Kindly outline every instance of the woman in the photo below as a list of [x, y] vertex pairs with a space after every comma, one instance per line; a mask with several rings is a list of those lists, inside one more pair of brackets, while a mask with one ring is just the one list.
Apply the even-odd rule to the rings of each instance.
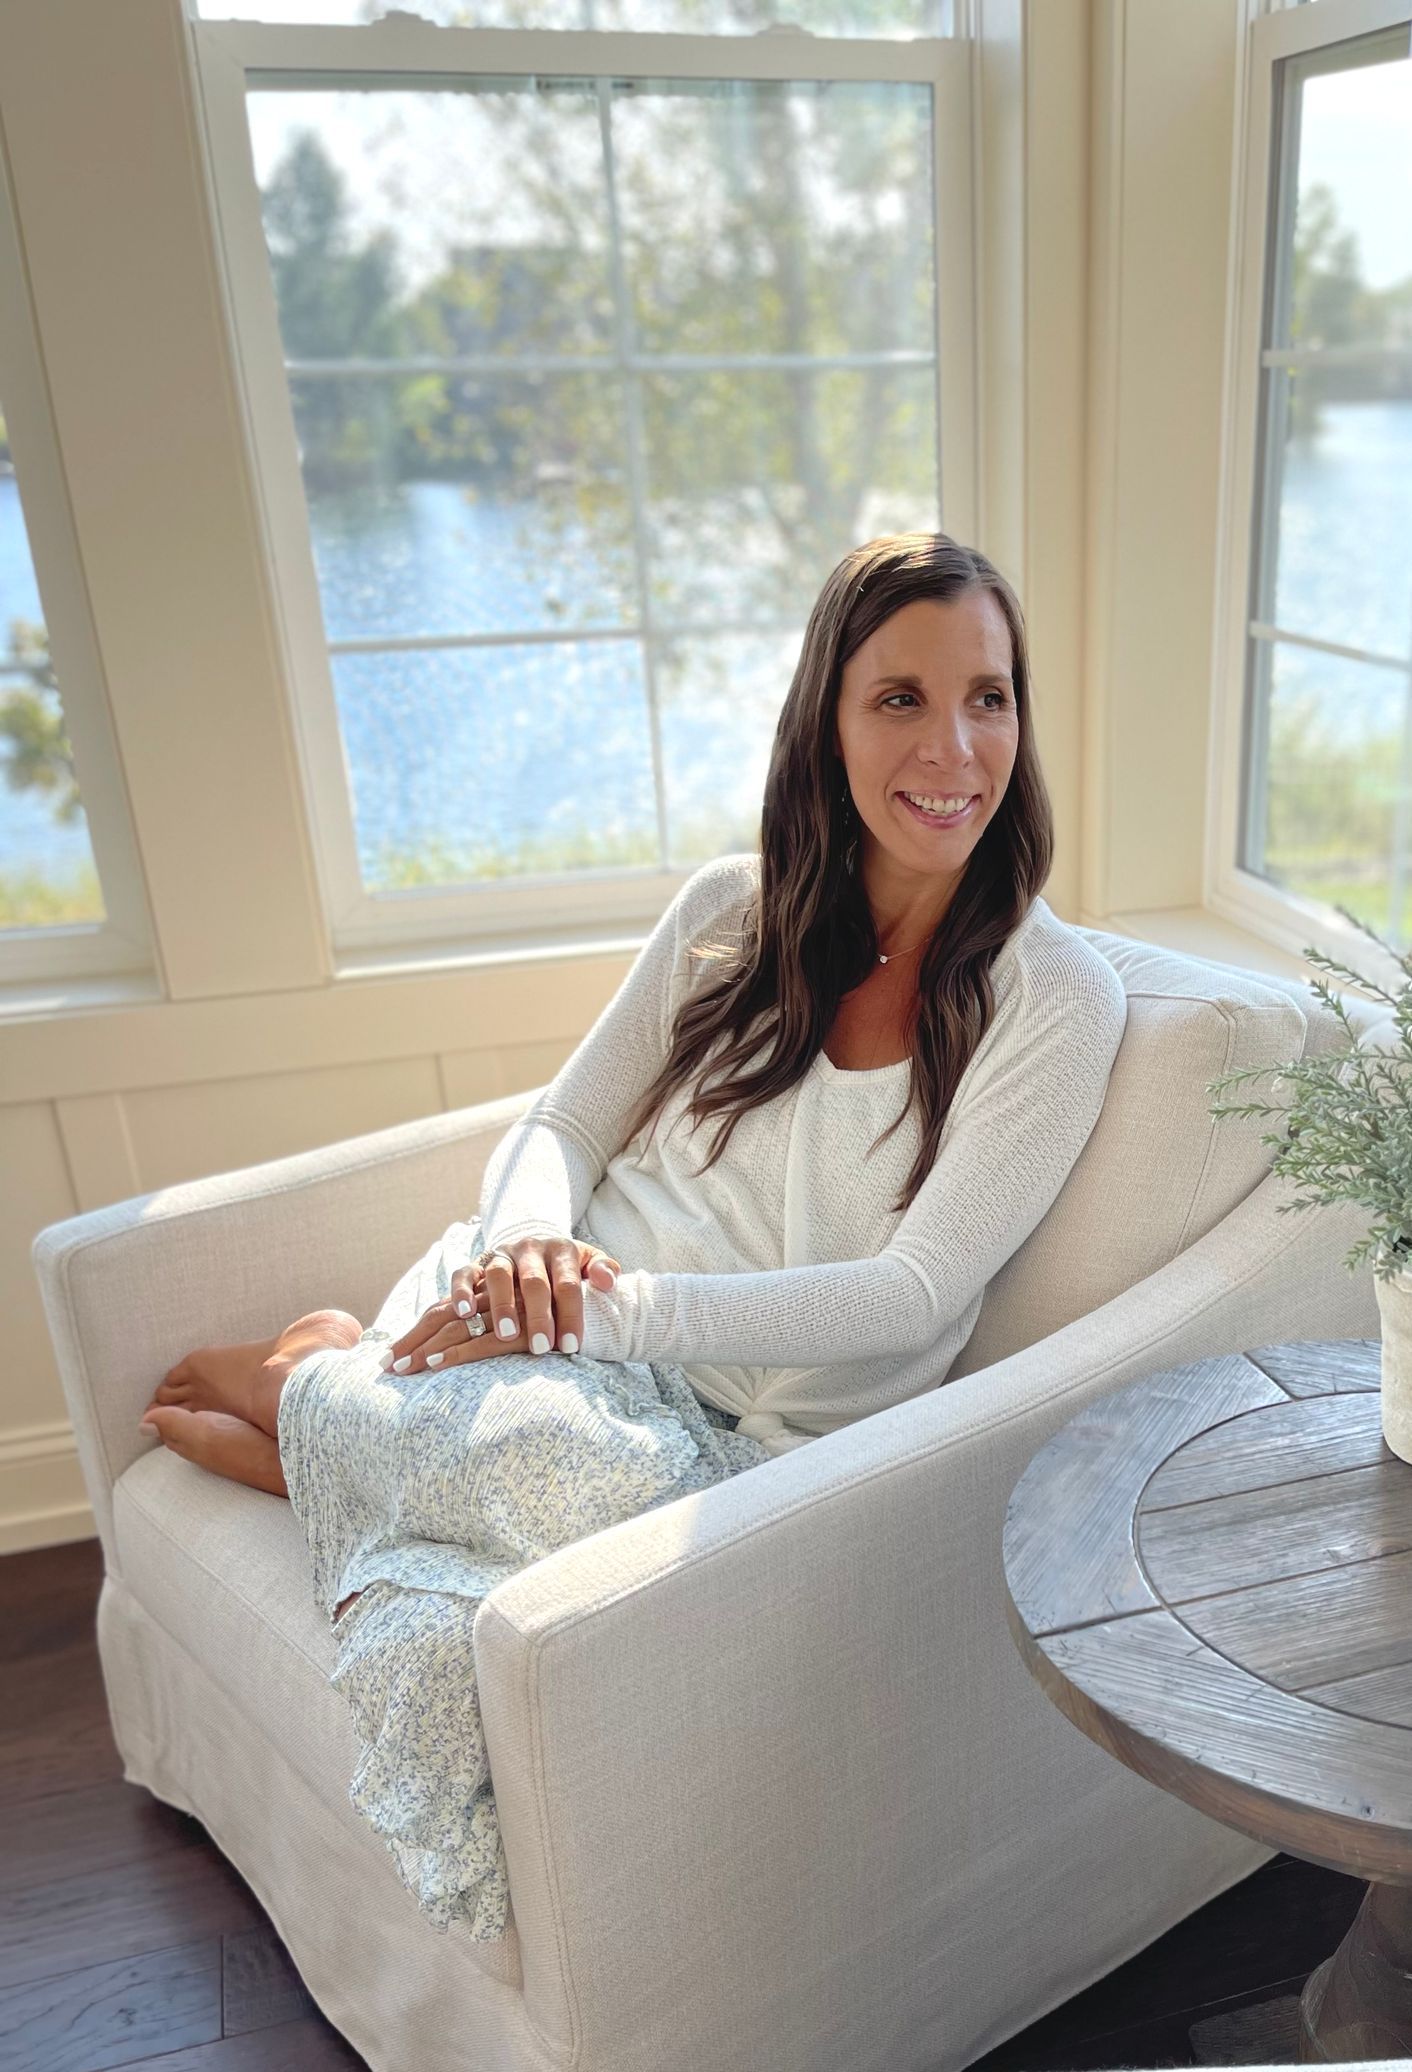
[[[464, 1918], [476, 1940], [503, 1934], [509, 1895], [475, 1693], [471, 1632], [477, 1606], [498, 1581], [557, 1546], [736, 1473], [941, 1383], [973, 1328], [986, 1284], [1050, 1207], [1096, 1122], [1127, 1012], [1114, 969], [1038, 897], [1053, 853], [1050, 809], [1035, 750], [1023, 619], [1010, 587], [983, 556], [935, 533], [880, 538], [848, 554], [824, 584], [780, 718], [765, 787], [760, 850], [713, 859], [688, 878], [655, 927], [623, 985], [568, 1062], [490, 1155], [475, 1218], [453, 1224], [395, 1286], [370, 1330], [340, 1311], [312, 1312], [269, 1341], [193, 1351], [160, 1384], [145, 1419], [165, 1444], [211, 1471], [290, 1497], [308, 1541], [318, 1599], [335, 1624], [336, 1668], [363, 1746], [351, 1791], [434, 1923]], [[721, 1117], [705, 1158], [691, 1140], [709, 1117]]]

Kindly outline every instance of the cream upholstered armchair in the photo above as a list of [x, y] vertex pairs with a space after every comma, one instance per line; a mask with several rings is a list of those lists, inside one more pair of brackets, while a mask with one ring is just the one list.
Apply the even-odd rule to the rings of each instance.
[[[1211, 1119], [1206, 1083], [1239, 1067], [1342, 1046], [1340, 1023], [1308, 988], [1084, 930], [1124, 979], [1129, 1019], [1100, 1120], [1050, 1212], [987, 1289], [974, 1334], [939, 1388], [696, 1494], [562, 1548], [497, 1587], [476, 1621], [478, 1679], [512, 1890], [512, 1933], [495, 1946], [429, 1927], [346, 1796], [356, 1747], [342, 1701], [326, 1682], [331, 1638], [311, 1598], [301, 1531], [287, 1503], [209, 1476], [140, 1436], [137, 1421], [160, 1374], [194, 1344], [264, 1335], [307, 1308], [336, 1303], [369, 1320], [404, 1266], [476, 1198], [485, 1157], [532, 1096], [507, 1097], [69, 1218], [40, 1231], [32, 1249], [107, 1560], [98, 1627], [113, 1721], [129, 1778], [197, 1817], [259, 1895], [324, 2012], [380, 2072], [945, 2072], [965, 2065], [1099, 1977], [1271, 1855], [1137, 1778], [1069, 1726], [1022, 1667], [1005, 1618], [1000, 1531], [1009, 1494], [1033, 1452], [1090, 1399], [1154, 1369], [1290, 1338], [1377, 1337], [1373, 1279], [1341, 1264], [1368, 1219], [1354, 1206], [1275, 1214], [1297, 1189], [1271, 1174], [1262, 1118]], [[1382, 1011], [1349, 1004], [1365, 1041]]]

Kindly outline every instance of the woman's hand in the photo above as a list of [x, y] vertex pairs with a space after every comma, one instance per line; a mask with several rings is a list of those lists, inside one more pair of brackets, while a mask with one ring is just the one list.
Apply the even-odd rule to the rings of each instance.
[[[502, 1351], [546, 1352], [553, 1346], [557, 1318], [560, 1350], [577, 1352], [583, 1333], [583, 1278], [608, 1293], [615, 1286], [620, 1264], [597, 1246], [570, 1238], [551, 1237], [519, 1239], [497, 1248], [487, 1270], [474, 1263], [456, 1271], [448, 1298], [431, 1306], [388, 1350], [386, 1367], [408, 1357], [402, 1372], [484, 1358]], [[487, 1318], [491, 1328], [475, 1338], [467, 1338], [465, 1320], [475, 1313]]]
[[486, 1268], [467, 1266], [453, 1276], [450, 1302], [459, 1315], [462, 1302], [467, 1316], [478, 1306], [482, 1285], [488, 1295], [491, 1329], [505, 1347], [523, 1324], [529, 1335], [529, 1350], [542, 1353], [553, 1346], [557, 1321], [560, 1350], [577, 1352], [583, 1337], [583, 1278], [608, 1293], [615, 1287], [620, 1264], [598, 1247], [569, 1237], [525, 1237], [496, 1248]]

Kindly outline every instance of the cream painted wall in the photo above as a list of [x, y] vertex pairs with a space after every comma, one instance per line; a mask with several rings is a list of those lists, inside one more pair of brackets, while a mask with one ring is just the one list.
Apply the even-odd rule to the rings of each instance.
[[1085, 602], [1085, 739], [1081, 912], [1089, 926], [1116, 912], [1199, 906], [1202, 895], [1226, 307], [1236, 96], [1248, 7], [1239, 0], [1095, 0], [1093, 19], [1087, 586]]
[[[543, 1082], [574, 1047], [629, 968], [631, 948], [354, 979], [334, 978], [322, 930], [199, 155], [178, 0], [14, 0], [0, 12], [0, 111], [83, 573], [158, 939], [164, 999], [0, 1018], [0, 1276], [12, 1352], [0, 1376], [0, 1548], [42, 1544], [91, 1530], [27, 1248], [42, 1224], [119, 1199]], [[1198, 885], [1210, 573], [1199, 544], [1214, 527], [1216, 408], [1236, 1], [976, 0], [979, 202], [983, 225], [982, 544], [1016, 581], [1030, 617], [1040, 747], [1055, 804], [1060, 844], [1047, 897], [1070, 920], [1192, 898]]]

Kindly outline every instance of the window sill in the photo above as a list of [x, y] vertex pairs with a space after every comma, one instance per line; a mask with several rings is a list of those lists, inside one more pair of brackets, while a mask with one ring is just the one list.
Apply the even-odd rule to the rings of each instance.
[[1259, 973], [1309, 982], [1321, 980], [1336, 998], [1350, 997], [1383, 1007], [1377, 996], [1310, 963], [1304, 958], [1203, 907], [1189, 906], [1148, 910], [1133, 910], [1098, 919], [1083, 915], [1081, 925], [1128, 936], [1197, 957]]
[[1262, 973], [1306, 980], [1325, 975], [1298, 955], [1280, 947], [1202, 906], [1188, 906], [1121, 912], [1100, 918], [1083, 915], [1079, 925], [1131, 937], [1179, 952]]
[[114, 1007], [143, 1006], [161, 1002], [165, 996], [152, 973], [126, 973], [105, 977], [65, 976], [0, 984], [0, 1022], [50, 1018], [66, 1015], [79, 1016]]
[[638, 921], [596, 921], [576, 930], [563, 928], [461, 943], [427, 942], [345, 950], [336, 957], [332, 981], [336, 986], [348, 982], [475, 973], [513, 966], [558, 963], [593, 956], [636, 956], [655, 927], [658, 916], [647, 916]]
[[[576, 934], [559, 929], [536, 938], [496, 944], [406, 945], [347, 954], [336, 967], [333, 984], [457, 975], [527, 964], [558, 963], [596, 956], [636, 956], [654, 923], [649, 919], [624, 929], [599, 923]], [[1133, 938], [1243, 969], [1305, 980], [1325, 975], [1296, 955], [1200, 906], [1124, 911], [1103, 917], [1081, 914], [1079, 925]], [[106, 978], [64, 978], [0, 985], [0, 1021], [84, 1015], [110, 1008], [162, 1004], [166, 998], [151, 974], [119, 974]]]

